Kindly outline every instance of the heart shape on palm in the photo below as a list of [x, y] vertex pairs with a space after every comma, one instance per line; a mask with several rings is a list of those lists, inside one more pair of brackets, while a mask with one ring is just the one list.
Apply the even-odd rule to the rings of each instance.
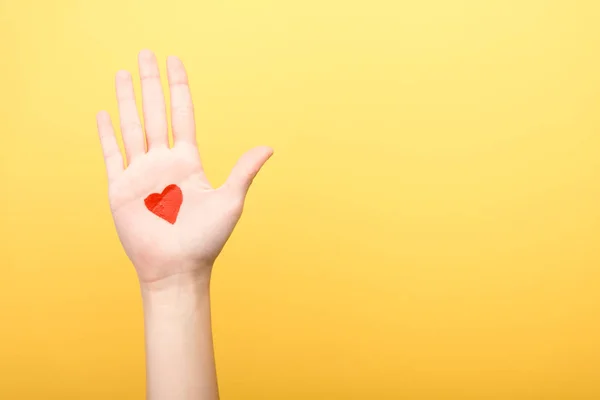
[[181, 189], [176, 184], [170, 184], [160, 193], [151, 193], [144, 201], [144, 202], [149, 211], [161, 218], [172, 224], [174, 224], [177, 218], [182, 202], [183, 198]]

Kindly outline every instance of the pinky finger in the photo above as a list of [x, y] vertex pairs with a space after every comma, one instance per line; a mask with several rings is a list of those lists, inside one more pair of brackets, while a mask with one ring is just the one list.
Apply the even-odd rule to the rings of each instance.
[[116, 139], [114, 129], [109, 115], [106, 111], [102, 111], [97, 114], [97, 122], [99, 135], [104, 158], [109, 183], [113, 182], [124, 170], [123, 159], [121, 152]]

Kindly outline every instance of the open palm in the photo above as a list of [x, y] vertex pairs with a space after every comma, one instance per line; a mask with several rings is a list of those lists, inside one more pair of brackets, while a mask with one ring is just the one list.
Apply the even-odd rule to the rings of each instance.
[[[116, 228], [123, 247], [136, 268], [140, 281], [150, 283], [183, 273], [208, 272], [240, 218], [246, 193], [254, 177], [273, 152], [270, 147], [256, 147], [242, 156], [223, 186], [212, 188], [204, 174], [196, 142], [193, 106], [186, 71], [177, 57], [168, 57], [167, 66], [171, 103], [173, 146], [169, 147], [166, 108], [157, 62], [153, 53], [146, 50], [139, 53], [139, 68], [141, 81], [145, 133], [138, 116], [131, 75], [125, 71], [117, 72], [116, 87], [121, 129], [127, 161], [126, 169], [108, 112], [100, 112], [97, 116], [98, 128], [108, 176], [110, 204]], [[161, 215], [161, 209], [173, 208], [170, 200], [178, 196], [162, 197], [163, 203], [153, 208], [146, 200], [151, 195], [157, 197], [174, 184], [181, 190], [180, 207], [177, 213], [177, 203], [171, 220]]]

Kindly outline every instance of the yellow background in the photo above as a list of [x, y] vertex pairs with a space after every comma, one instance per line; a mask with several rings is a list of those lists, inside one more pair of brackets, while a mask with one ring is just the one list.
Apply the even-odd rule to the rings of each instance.
[[118, 242], [108, 209], [104, 168], [95, 128], [95, 111], [106, 109], [117, 119], [112, 76], [123, 67], [137, 75], [137, 51], [148, 47], [157, 53], [163, 72], [166, 56], [176, 54], [187, 64], [196, 104], [201, 152], [211, 181], [220, 184], [239, 155], [251, 146], [268, 143], [277, 151], [253, 185], [243, 218], [219, 260], [213, 282], [213, 316], [219, 380], [223, 399], [599, 399], [600, 391], [600, 2], [564, 0], [278, 1], [0, 0], [0, 246], [0, 399], [141, 399], [144, 395], [144, 363], [141, 303], [135, 275]]

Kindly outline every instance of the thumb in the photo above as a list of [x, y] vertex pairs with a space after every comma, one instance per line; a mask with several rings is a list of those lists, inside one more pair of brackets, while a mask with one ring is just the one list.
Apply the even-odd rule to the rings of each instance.
[[252, 149], [243, 154], [233, 168], [229, 176], [224, 185], [236, 191], [238, 191], [245, 196], [253, 180], [267, 160], [270, 158], [273, 153], [273, 149], [267, 146], [260, 146]]

